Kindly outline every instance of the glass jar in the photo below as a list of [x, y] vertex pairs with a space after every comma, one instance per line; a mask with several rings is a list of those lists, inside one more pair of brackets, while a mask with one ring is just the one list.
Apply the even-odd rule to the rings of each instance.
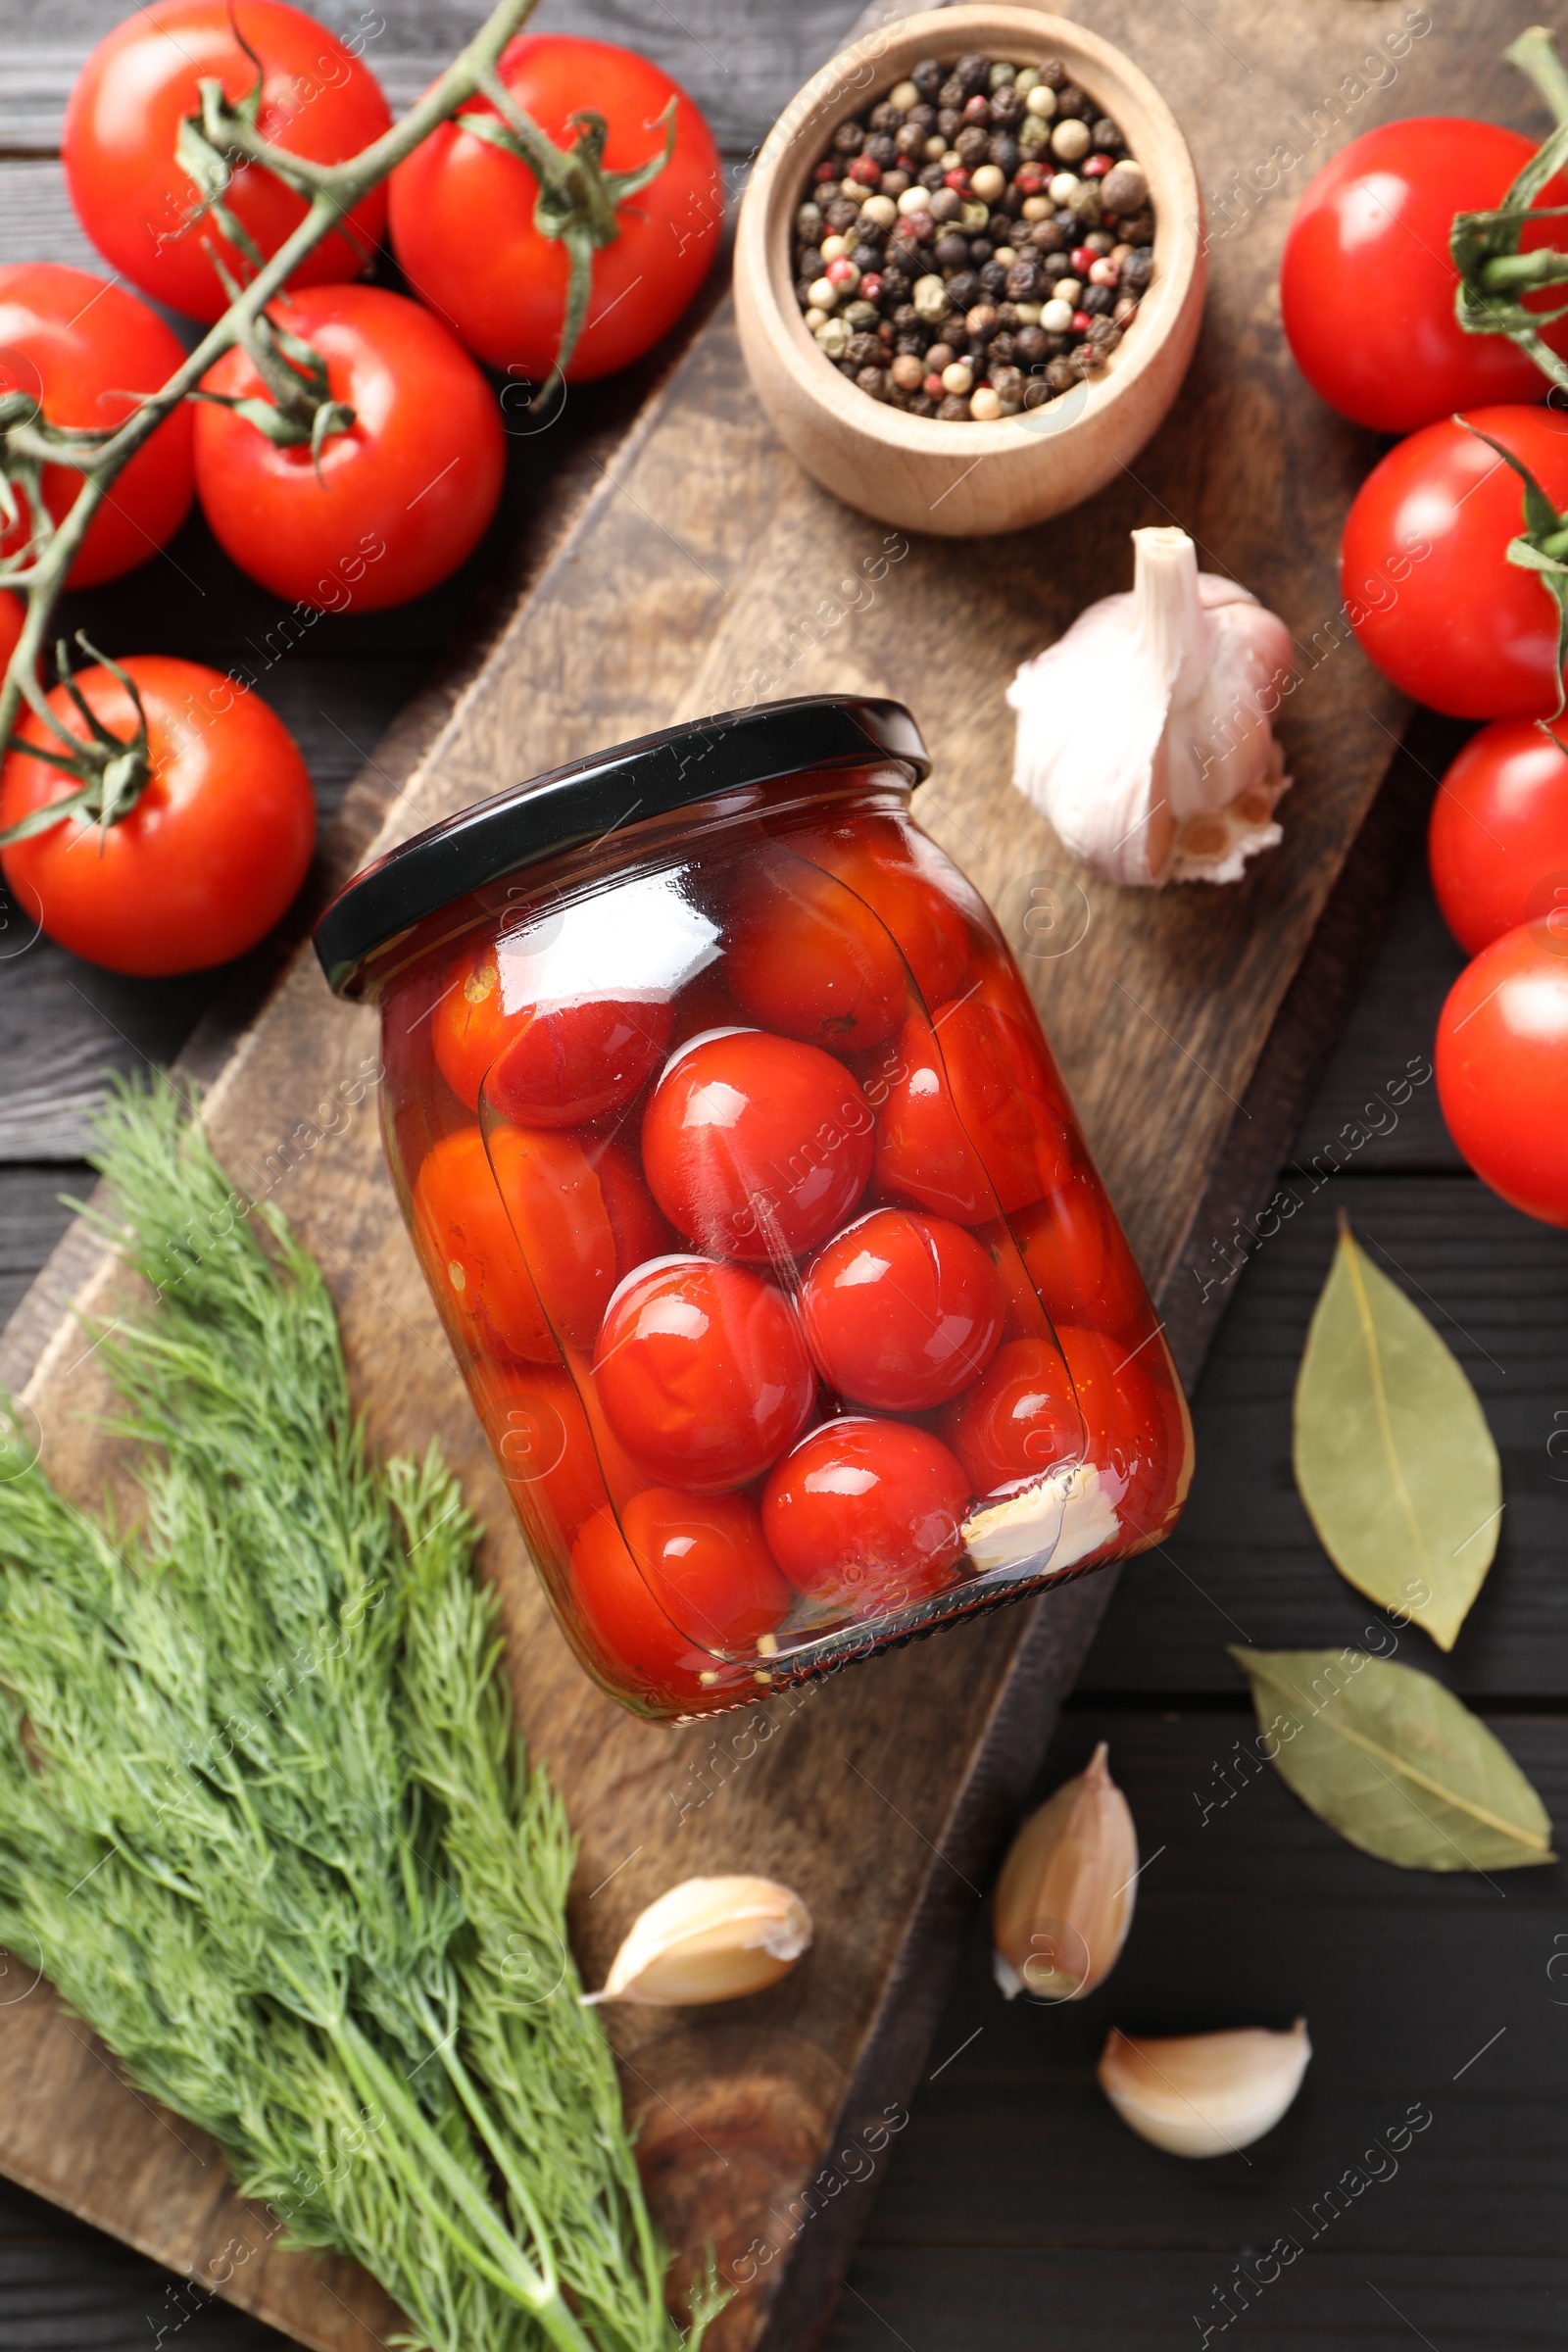
[[552, 1605], [579, 1659], [607, 1690], [641, 1714], [678, 1719], [739, 1703], [1158, 1543], [1174, 1523], [1192, 1472], [1191, 1423], [1167, 1348], [1004, 939], [971, 885], [910, 818], [908, 797], [930, 763], [910, 714], [895, 703], [823, 696], [674, 727], [495, 797], [404, 845], [352, 882], [318, 924], [316, 947], [334, 989], [381, 1006], [385, 1149], [415, 1247]]

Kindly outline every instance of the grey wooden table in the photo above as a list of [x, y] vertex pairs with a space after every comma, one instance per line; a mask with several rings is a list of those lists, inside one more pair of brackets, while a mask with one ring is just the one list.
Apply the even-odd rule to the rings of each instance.
[[[1369, 1611], [1335, 1574], [1314, 1540], [1290, 1477], [1290, 1389], [1339, 1210], [1443, 1330], [1480, 1391], [1502, 1452], [1508, 1512], [1488, 1588], [1450, 1659], [1409, 1634], [1400, 1654], [1446, 1680], [1494, 1724], [1561, 1822], [1568, 1805], [1568, 1239], [1513, 1214], [1466, 1174], [1427, 1085], [1229, 1284], [1233, 1298], [1196, 1401], [1200, 1469], [1170, 1553], [1126, 1574], [1043, 1777], [1054, 1786], [1106, 1737], [1147, 1856], [1133, 1936], [1114, 1978], [1085, 2004], [1052, 2010], [1000, 2000], [979, 1921], [908, 2129], [900, 2136], [829, 2339], [832, 2352], [1124, 2352], [1219, 2340], [1234, 2325], [1255, 2352], [1325, 2346], [1523, 2352], [1568, 2339], [1568, 1919], [1560, 1869], [1485, 1880], [1403, 1875], [1357, 1855], [1237, 1759], [1250, 1717], [1223, 1646], [1360, 1643]], [[0, 936], [0, 1319], [19, 1299], [67, 1219], [58, 1196], [83, 1186], [84, 1116], [109, 1072], [170, 1057], [220, 984], [119, 982], [41, 943], [7, 962]], [[506, 582], [508, 550], [549, 457], [519, 444], [502, 517], [465, 575], [416, 605], [374, 618], [326, 619], [269, 676], [268, 694], [301, 742], [327, 810], [413, 693], [450, 670]], [[1154, 2032], [1286, 2021], [1306, 2014], [1317, 2054], [1297, 2108], [1249, 2157], [1184, 2167], [1128, 2136], [1095, 2089], [1092, 2064], [1109, 2024]], [[240, 2352], [280, 2338], [0, 2182], [0, 2352], [147, 2348], [179, 2334], [182, 2352]], [[857, 12], [857, 0], [681, 0], [681, 9], [556, 0], [540, 22], [625, 39], [654, 52], [699, 99], [737, 162]], [[122, 12], [122, 0], [5, 0], [0, 7], [0, 259], [94, 260], [68, 209], [54, 152], [66, 90], [87, 45]], [[1416, 858], [1352, 1021], [1303, 1124], [1292, 1164], [1306, 1168], [1429, 1053], [1438, 1007], [1459, 965]], [[226, 564], [198, 521], [145, 573], [77, 602], [98, 642], [227, 663], [276, 621], [274, 603]], [[415, 94], [478, 12], [449, 0], [382, 0], [368, 52], [396, 104]], [[1304, 2254], [1238, 2317], [1237, 2266], [1288, 2233]], [[1435, 772], [1457, 738], [1419, 721], [1411, 749]], [[1433, 2121], [1397, 2159], [1377, 2150], [1417, 2104]], [[345, 27], [363, 17], [356, 0], [319, 12]]]

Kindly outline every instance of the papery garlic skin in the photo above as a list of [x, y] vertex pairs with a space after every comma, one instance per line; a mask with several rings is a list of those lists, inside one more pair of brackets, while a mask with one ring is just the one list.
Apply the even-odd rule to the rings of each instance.
[[601, 1992], [584, 1996], [588, 2004], [621, 2000], [660, 2007], [693, 2005], [739, 1997], [767, 1988], [782, 1978], [810, 1945], [813, 1925], [805, 1902], [790, 1888], [770, 1880], [745, 1876], [690, 1879], [667, 1891], [640, 1914], [618, 1949]]
[[1117, 883], [1150, 886], [1188, 880], [1237, 882], [1248, 858], [1283, 839], [1272, 810], [1289, 784], [1269, 720], [1294, 666], [1294, 645], [1285, 624], [1237, 583], [1199, 571], [1195, 544], [1184, 531], [1164, 526], [1134, 531], [1135, 587], [1088, 607], [1061, 639], [1019, 668], [1006, 696], [1018, 716], [1013, 782], [1048, 819], [1071, 854]]
[[1102, 1982], [1120, 1955], [1133, 1915], [1138, 1868], [1137, 1834], [1126, 1798], [1109, 1777], [1106, 1742], [1101, 1741], [1085, 1771], [1061, 1787], [1020, 1828], [1002, 1870], [993, 1903], [996, 1979], [1009, 2000], [1025, 1990], [1039, 1998], [1061, 2001], [1084, 1997]]
[[1097, 2070], [1101, 2086], [1124, 2122], [1144, 2138], [1170, 2153], [1191, 2158], [1205, 2158], [1242, 2150], [1273, 2129], [1293, 2103], [1312, 2055], [1304, 2019], [1298, 2018], [1287, 2033], [1249, 2029], [1179, 2037], [1134, 2040], [1112, 2029]]

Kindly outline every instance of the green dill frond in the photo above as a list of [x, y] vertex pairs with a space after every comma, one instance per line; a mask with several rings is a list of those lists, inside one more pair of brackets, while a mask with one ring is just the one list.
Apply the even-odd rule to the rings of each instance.
[[[147, 1506], [135, 1531], [122, 1534], [62, 1498], [37, 1466], [0, 1489], [0, 1940], [42, 1951], [45, 1973], [139, 2085], [221, 2143], [240, 2185], [295, 2242], [351, 2254], [374, 2274], [435, 2352], [669, 2352], [679, 2339], [662, 2301], [667, 2257], [646, 2214], [608, 2045], [581, 1993], [564, 1932], [573, 1844], [559, 1797], [521, 1752], [501, 1675], [494, 1604], [471, 1575], [475, 1528], [440, 1460], [375, 1462], [352, 1410], [333, 1305], [319, 1271], [275, 1211], [232, 1193], [188, 1106], [163, 1082], [116, 1095], [100, 1121], [100, 1164], [114, 1191], [116, 1245], [157, 1293], [155, 1304], [102, 1341]], [[717, 2299], [710, 2296], [685, 2341], [695, 2346]]]

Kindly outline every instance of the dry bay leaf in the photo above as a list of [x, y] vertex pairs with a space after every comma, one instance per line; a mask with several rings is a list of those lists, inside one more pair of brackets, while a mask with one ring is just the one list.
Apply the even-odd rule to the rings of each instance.
[[1496, 1550], [1502, 1506], [1499, 1459], [1479, 1402], [1461, 1367], [1426, 1317], [1360, 1250], [1342, 1214], [1335, 1260], [1313, 1315], [1295, 1394], [1294, 1463], [1298, 1487], [1321, 1542], [1342, 1575], [1376, 1603], [1417, 1622], [1445, 1651], [1450, 1648]]
[[1262, 1750], [1300, 1800], [1360, 1850], [1404, 1868], [1489, 1871], [1552, 1862], [1550, 1821], [1535, 1789], [1492, 1732], [1439, 1682], [1415, 1669], [1348, 1649], [1266, 1652], [1231, 1645], [1230, 1654], [1250, 1678]]

